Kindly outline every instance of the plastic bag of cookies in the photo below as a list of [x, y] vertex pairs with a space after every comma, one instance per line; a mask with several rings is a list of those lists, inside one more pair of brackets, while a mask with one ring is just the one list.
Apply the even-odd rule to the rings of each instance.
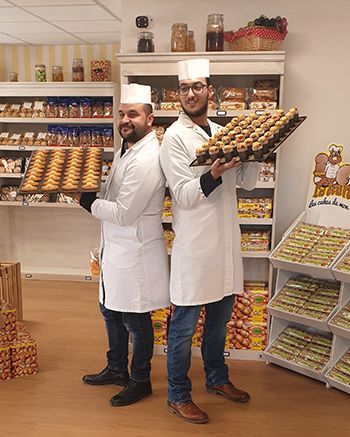
[[33, 114], [33, 118], [45, 118], [46, 116], [46, 101], [35, 101], [34, 103]]
[[31, 118], [33, 115], [33, 103], [29, 101], [25, 101], [22, 106], [20, 112], [20, 117], [25, 118]]

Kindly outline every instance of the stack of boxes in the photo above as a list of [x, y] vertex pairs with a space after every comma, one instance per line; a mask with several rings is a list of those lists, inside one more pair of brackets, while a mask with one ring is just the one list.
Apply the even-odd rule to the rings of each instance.
[[10, 379], [12, 378], [35, 374], [38, 372], [37, 351], [37, 346], [29, 331], [21, 322], [17, 322], [16, 311], [10, 304], [0, 301], [0, 380]]
[[231, 319], [227, 326], [226, 349], [239, 349], [264, 350], [266, 346], [267, 336], [267, 316], [268, 288], [267, 283], [260, 281], [245, 281], [244, 286], [244, 294], [236, 296]]

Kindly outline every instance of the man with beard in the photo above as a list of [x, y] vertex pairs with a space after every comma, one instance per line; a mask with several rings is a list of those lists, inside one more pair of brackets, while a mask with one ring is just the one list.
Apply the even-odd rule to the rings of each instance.
[[[101, 311], [105, 321], [109, 345], [107, 356], [107, 367], [97, 374], [83, 376], [83, 382], [92, 385], [117, 384], [125, 388], [110, 399], [111, 406], [122, 406], [132, 404], [151, 394], [150, 370], [154, 339], [150, 311], [169, 306], [168, 279], [168, 261], [165, 247], [161, 217], [165, 188], [165, 180], [159, 163], [159, 144], [152, 127], [154, 118], [152, 109], [150, 87], [136, 84], [122, 85], [121, 94], [121, 102], [118, 113], [118, 129], [123, 141], [121, 153], [116, 154], [110, 173], [100, 192], [82, 194], [79, 203], [101, 222], [101, 269], [99, 299]], [[133, 350], [129, 379], [128, 362], [128, 346], [129, 334], [131, 334]]]
[[191, 362], [191, 340], [195, 330], [201, 307], [205, 306], [206, 316], [201, 350], [206, 378], [206, 388], [209, 393], [218, 394], [232, 401], [247, 402], [250, 398], [249, 394], [235, 387], [229, 380], [228, 369], [224, 359], [226, 324], [230, 319], [235, 295], [243, 292], [243, 269], [240, 244], [240, 231], [237, 215], [236, 184], [245, 189], [254, 189], [257, 179], [260, 164], [254, 163], [237, 164], [232, 161], [223, 165], [218, 158], [211, 167], [190, 167], [190, 163], [195, 159], [195, 150], [217, 132], [221, 127], [207, 119], [208, 99], [213, 91], [209, 78], [209, 60], [195, 59], [179, 62], [179, 94], [183, 110], [178, 119], [166, 130], [160, 151], [161, 164], [170, 188], [172, 197], [174, 240], [171, 259], [170, 300], [175, 305], [168, 335], [167, 363], [168, 373], [168, 403], [170, 411], [182, 419], [194, 423], [206, 423], [209, 417], [191, 401], [191, 381], [188, 376]]

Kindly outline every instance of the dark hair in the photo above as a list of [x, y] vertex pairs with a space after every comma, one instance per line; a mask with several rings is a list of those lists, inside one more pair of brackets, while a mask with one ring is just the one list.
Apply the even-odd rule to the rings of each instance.
[[144, 108], [146, 115], [149, 115], [153, 113], [153, 106], [150, 104], [144, 104]]
[[210, 86], [211, 84], [210, 78], [208, 77], [207, 76], [206, 81], [207, 85]]

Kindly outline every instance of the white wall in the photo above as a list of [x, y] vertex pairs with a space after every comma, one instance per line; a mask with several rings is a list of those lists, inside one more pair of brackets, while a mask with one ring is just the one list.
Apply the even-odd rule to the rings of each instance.
[[156, 52], [169, 52], [171, 27], [173, 22], [186, 22], [194, 31], [198, 51], [204, 50], [205, 42], [206, 19], [209, 13], [224, 13], [225, 30], [235, 30], [245, 25], [251, 19], [263, 13], [270, 17], [278, 15], [286, 16], [289, 22], [289, 34], [282, 47], [286, 52], [285, 107], [298, 106], [301, 114], [309, 116], [300, 129], [290, 138], [281, 151], [281, 162], [277, 218], [277, 240], [304, 207], [314, 156], [320, 150], [327, 150], [327, 146], [332, 142], [345, 144], [346, 149], [350, 147], [349, 111], [350, 99], [350, 58], [349, 54], [350, 40], [350, 2], [346, 0], [335, 0], [331, 2], [319, 0], [295, 0], [291, 1], [265, 0], [261, 6], [256, 2], [243, 2], [236, 0], [218, 1], [214, 4], [211, 0], [178, 0], [174, 1], [156, 0], [148, 0], [147, 3], [142, 1], [124, 1], [123, 14], [121, 51], [125, 53], [136, 52], [136, 39], [137, 29], [134, 23], [135, 17], [139, 15], [151, 15], [154, 19], [154, 25], [151, 29], [155, 36]]

